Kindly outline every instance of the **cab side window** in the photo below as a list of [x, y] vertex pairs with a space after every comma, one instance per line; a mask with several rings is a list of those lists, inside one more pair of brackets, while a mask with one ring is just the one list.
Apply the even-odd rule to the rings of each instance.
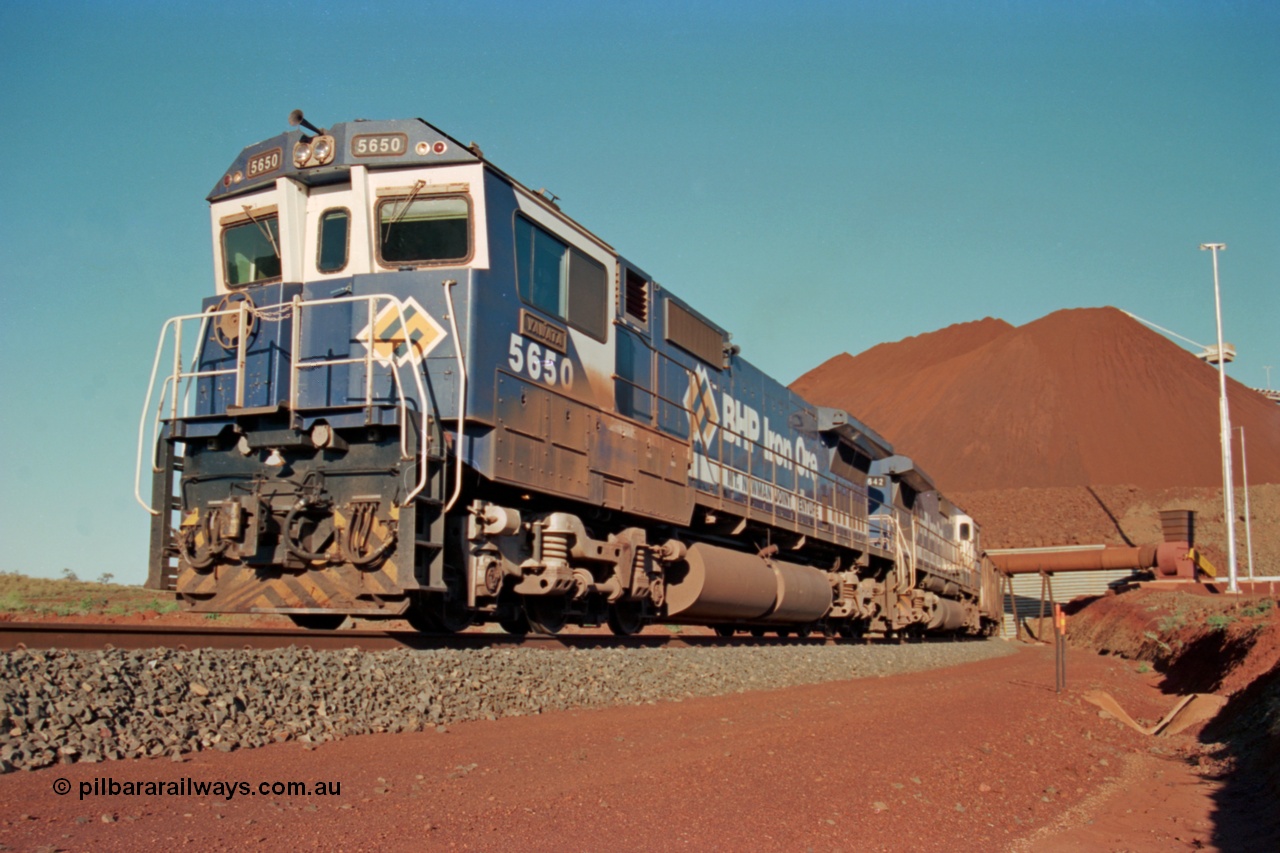
[[516, 269], [518, 292], [523, 300], [548, 314], [566, 321], [599, 340], [606, 339], [608, 294], [606, 269], [602, 264], [569, 245], [524, 217], [517, 216], [515, 223]]
[[332, 273], [340, 271], [347, 266], [349, 247], [349, 234], [350, 212], [344, 208], [333, 208], [323, 212], [319, 221], [319, 230], [317, 270], [322, 273]]

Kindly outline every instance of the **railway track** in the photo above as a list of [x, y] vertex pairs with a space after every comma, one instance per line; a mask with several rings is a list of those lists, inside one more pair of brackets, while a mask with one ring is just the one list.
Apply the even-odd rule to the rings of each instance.
[[820, 636], [804, 639], [664, 635], [657, 633], [620, 638], [609, 634], [513, 635], [498, 633], [426, 634], [414, 631], [344, 630], [310, 630], [304, 629], [102, 624], [41, 622], [0, 622], [0, 651], [22, 648], [91, 650], [112, 648], [129, 649], [156, 648], [270, 649], [292, 647], [328, 650], [356, 647], [366, 651], [405, 649], [447, 649], [528, 648], [552, 650], [618, 648], [670, 648], [823, 644], [861, 641], [831, 640]]

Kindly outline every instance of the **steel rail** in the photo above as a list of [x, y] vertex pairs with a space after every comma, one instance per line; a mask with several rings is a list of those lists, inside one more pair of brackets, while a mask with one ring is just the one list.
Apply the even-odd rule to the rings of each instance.
[[286, 628], [137, 625], [0, 621], [0, 650], [29, 649], [73, 649], [77, 650], [170, 648], [175, 649], [270, 649], [294, 647], [327, 650], [358, 648], [364, 651], [395, 650], [530, 648], [552, 650], [608, 648], [673, 648], [792, 645], [820, 645], [864, 642], [858, 639], [827, 638], [819, 634], [808, 638], [686, 636], [659, 633], [618, 638], [610, 634], [513, 635], [502, 633], [425, 634], [416, 631], [346, 630], [317, 630]]

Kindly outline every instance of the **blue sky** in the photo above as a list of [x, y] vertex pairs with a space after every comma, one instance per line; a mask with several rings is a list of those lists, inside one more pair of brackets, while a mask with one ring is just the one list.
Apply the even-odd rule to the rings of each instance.
[[15, 2], [0, 4], [0, 278], [0, 569], [143, 581], [149, 518], [131, 498], [137, 422], [160, 324], [171, 315], [193, 311], [212, 287], [206, 194], [242, 146], [282, 131], [295, 106], [320, 125], [356, 118], [422, 117], [464, 141], [477, 140], [494, 162], [529, 186], [549, 188], [569, 213], [733, 333], [745, 356], [785, 383], [831, 356], [991, 315], [1020, 325], [1065, 307], [1116, 305], [1206, 344], [1215, 336], [1210, 258], [1197, 244], [1220, 240], [1225, 336], [1240, 349], [1230, 375], [1255, 387], [1280, 379], [1280, 5], [1268, 2], [669, 2], [221, 2]]

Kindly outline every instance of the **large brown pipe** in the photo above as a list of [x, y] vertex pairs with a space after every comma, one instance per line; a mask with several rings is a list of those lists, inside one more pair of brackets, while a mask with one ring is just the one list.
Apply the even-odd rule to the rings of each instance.
[[1021, 553], [987, 553], [989, 558], [998, 570], [1006, 574], [1021, 574], [1047, 572], [1066, 572], [1108, 569], [1149, 569], [1157, 566], [1157, 552], [1160, 546], [1156, 544], [1130, 547], [1107, 547], [1084, 550], [1040, 551]]

